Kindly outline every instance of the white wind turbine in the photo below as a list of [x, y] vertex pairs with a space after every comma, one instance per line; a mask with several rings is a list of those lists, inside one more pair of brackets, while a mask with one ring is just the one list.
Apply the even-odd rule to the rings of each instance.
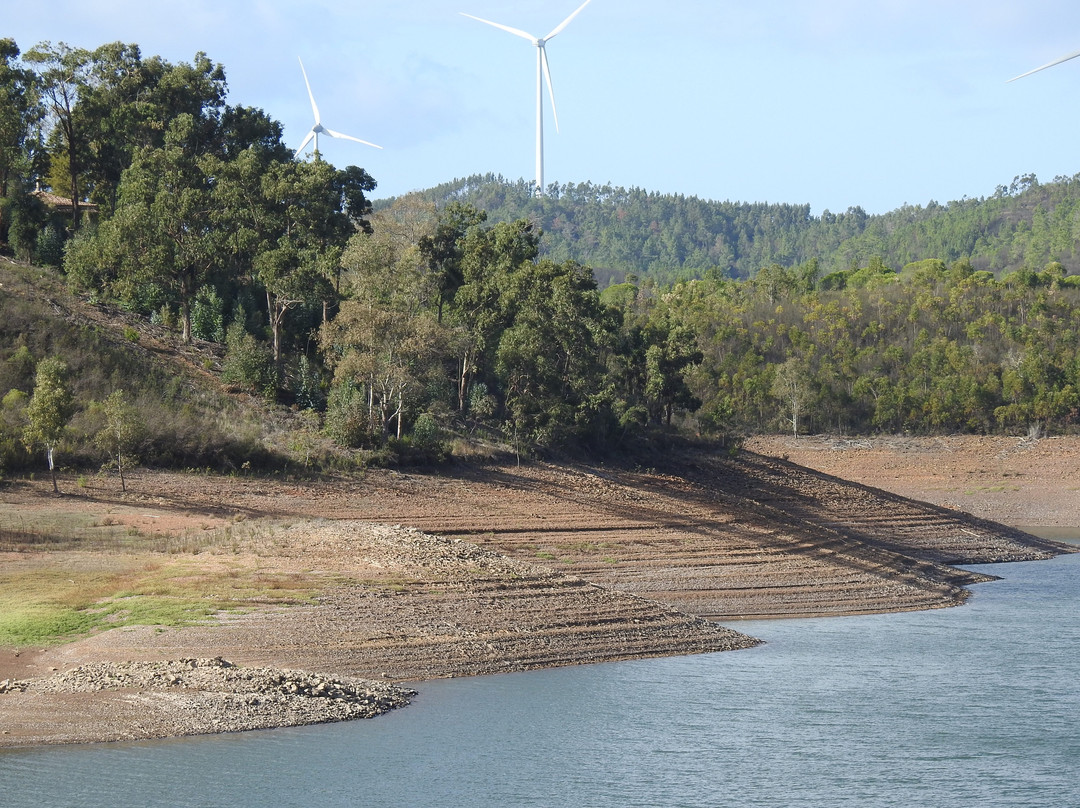
[[544, 193], [543, 166], [543, 107], [542, 98], [543, 78], [546, 78], [557, 132], [558, 122], [550, 71], [546, 50], [546, 43], [565, 29], [568, 24], [592, 1], [586, 1], [545, 37], [539, 38], [521, 30], [463, 13], [462, 15], [505, 31], [528, 40], [537, 48], [536, 109], [536, 194]]
[[1006, 83], [1017, 80], [1070, 60], [1077, 57], [1080, 57], [1080, 51], [1077, 51], [1041, 66], [1008, 80]]
[[320, 113], [315, 101], [302, 61], [298, 57], [314, 115], [314, 124], [293, 157], [297, 159], [309, 143], [314, 141], [314, 154], [318, 157], [318, 137], [321, 132], [334, 138], [345, 139], [353, 141], [379, 149], [382, 147], [364, 140], [328, 129], [322, 125]]

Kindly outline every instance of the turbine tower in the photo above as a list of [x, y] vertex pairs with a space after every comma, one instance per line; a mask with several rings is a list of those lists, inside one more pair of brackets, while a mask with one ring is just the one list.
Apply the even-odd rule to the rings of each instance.
[[318, 137], [321, 132], [334, 138], [350, 140], [379, 149], [382, 147], [364, 140], [328, 129], [322, 125], [320, 113], [315, 101], [302, 61], [298, 57], [314, 115], [314, 124], [293, 157], [297, 159], [309, 143], [314, 141], [314, 155], [318, 160]]
[[1070, 60], [1077, 57], [1080, 57], [1080, 51], [1077, 51], [1060, 58], [1010, 79], [1005, 83], [1008, 83], [1017, 80]]
[[546, 50], [546, 43], [564, 30], [567, 26], [592, 0], [587, 0], [545, 37], [539, 38], [521, 30], [464, 13], [462, 15], [505, 31], [530, 41], [537, 49], [536, 104], [536, 193], [541, 196], [544, 191], [543, 162], [543, 105], [542, 100], [543, 80], [546, 80], [551, 101], [555, 125], [558, 132], [558, 121], [549, 65]]

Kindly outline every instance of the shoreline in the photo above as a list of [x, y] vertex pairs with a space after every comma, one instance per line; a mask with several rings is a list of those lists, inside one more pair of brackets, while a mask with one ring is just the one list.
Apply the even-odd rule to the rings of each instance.
[[[325, 681], [367, 681], [384, 689], [400, 682], [752, 647], [757, 641], [718, 623], [775, 617], [908, 611], [961, 604], [978, 576], [950, 565], [1037, 558], [1080, 549], [1050, 543], [935, 502], [913, 502], [874, 484], [899, 481], [898, 489], [910, 490], [916, 478], [927, 483], [927, 500], [956, 495], [941, 491], [941, 480], [1009, 470], [988, 462], [1016, 443], [930, 442], [837, 451], [820, 438], [790, 445], [781, 437], [771, 446], [759, 442], [738, 460], [688, 456], [659, 471], [578, 466], [468, 467], [440, 477], [390, 471], [334, 482], [308, 484], [142, 473], [135, 476], [132, 495], [117, 497], [104, 482], [58, 501], [27, 485], [7, 497], [21, 511], [61, 507], [118, 524], [150, 518], [158, 530], [170, 519], [176, 530], [219, 530], [214, 521], [235, 526], [238, 512], [253, 525], [272, 524], [273, 541], [250, 546], [206, 546], [181, 562], [204, 569], [247, 568], [335, 581], [310, 605], [260, 608], [184, 629], [117, 628], [49, 649], [0, 650], [0, 680], [34, 681], [25, 691], [0, 693], [0, 747], [163, 737], [311, 723], [290, 707], [239, 720], [268, 695], [265, 687], [226, 697], [218, 685], [186, 688], [130, 683], [122, 689], [67, 692], [42, 684], [88, 665], [175, 665], [180, 660], [228, 659], [218, 670], [300, 671]], [[1059, 528], [1080, 516], [1073, 503], [1077, 474], [1059, 475], [1080, 447], [1080, 440], [1054, 445], [1055, 462], [1030, 479], [1056, 479], [1059, 510], [1041, 512]], [[3, 565], [100, 563], [103, 557], [72, 552], [0, 552]], [[987, 483], [980, 500], [1010, 514], [1022, 514], [1023, 483], [1005, 491]], [[231, 708], [193, 707], [192, 697]], [[145, 563], [172, 564], [171, 556], [157, 554]], [[1033, 469], [1031, 452], [1018, 461]]]
[[[50, 719], [39, 722], [36, 729], [23, 729], [35, 742], [27, 746], [110, 742], [199, 735], [317, 724], [371, 718], [408, 705], [417, 692], [401, 685], [348, 678], [336, 679], [300, 671], [235, 666], [226, 660], [217, 658], [151, 662], [91, 663], [45, 678], [0, 681], [0, 696], [33, 701], [62, 696], [69, 706], [79, 705], [79, 719], [69, 726], [58, 726]], [[78, 728], [96, 713], [98, 722], [114, 722], [119, 714], [127, 727], [106, 738], [86, 734]]]
[[1055, 526], [1017, 525], [1017, 529], [1042, 539], [1059, 542], [1073, 546], [1080, 547], [1080, 526]]

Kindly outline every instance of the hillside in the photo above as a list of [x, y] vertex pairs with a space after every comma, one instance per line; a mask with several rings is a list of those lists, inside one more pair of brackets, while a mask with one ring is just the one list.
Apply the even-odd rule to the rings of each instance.
[[1070, 273], [1080, 272], [1080, 175], [1043, 184], [1030, 174], [998, 187], [991, 196], [905, 206], [884, 214], [870, 215], [857, 206], [841, 212], [812, 213], [809, 205], [718, 201], [587, 183], [551, 186], [545, 197], [534, 197], [529, 181], [512, 182], [492, 174], [456, 180], [422, 192], [423, 197], [440, 205], [455, 199], [487, 211], [492, 221], [513, 221], [522, 217], [536, 222], [545, 232], [544, 254], [556, 261], [573, 260], [593, 267], [602, 288], [633, 274], [663, 284], [716, 271], [725, 277], [748, 278], [773, 263], [792, 268], [815, 261], [821, 275], [865, 265], [876, 257], [898, 272], [910, 262], [936, 258], [948, 264], [967, 259], [975, 269], [1004, 274], [1024, 267], [1036, 271], [1056, 260]]
[[[68, 435], [58, 454], [58, 462], [70, 471], [96, 471], [109, 461], [94, 440], [101, 427], [100, 403], [116, 390], [122, 390], [135, 409], [141, 431], [131, 454], [147, 467], [197, 468], [226, 472], [253, 466], [267, 471], [301, 468], [318, 456], [328, 463], [351, 463], [327, 441], [309, 430], [308, 441], [297, 441], [295, 433], [303, 433], [303, 420], [285, 407], [272, 407], [258, 397], [231, 388], [222, 380], [226, 346], [199, 338], [185, 344], [177, 330], [112, 305], [93, 303], [72, 293], [55, 270], [18, 263], [0, 256], [0, 396], [16, 391], [28, 395], [33, 390], [35, 365], [44, 357], [54, 356], [64, 360], [76, 405]], [[30, 473], [44, 470], [43, 456], [27, 453], [21, 439], [25, 398], [10, 396], [0, 408], [0, 473]]]

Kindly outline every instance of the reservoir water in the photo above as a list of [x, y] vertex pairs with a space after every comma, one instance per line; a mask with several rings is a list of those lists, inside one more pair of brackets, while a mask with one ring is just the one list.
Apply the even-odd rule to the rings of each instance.
[[162, 806], [500, 806], [741, 806], [906, 806], [1008, 808], [1080, 805], [1080, 554], [1049, 561], [974, 567], [1004, 579], [976, 586], [970, 604], [957, 608], [897, 615], [743, 623], [733, 626], [762, 638], [767, 645], [747, 651], [577, 667], [529, 673], [420, 683], [414, 705], [371, 721], [192, 739], [0, 751], [0, 807], [111, 808]]

